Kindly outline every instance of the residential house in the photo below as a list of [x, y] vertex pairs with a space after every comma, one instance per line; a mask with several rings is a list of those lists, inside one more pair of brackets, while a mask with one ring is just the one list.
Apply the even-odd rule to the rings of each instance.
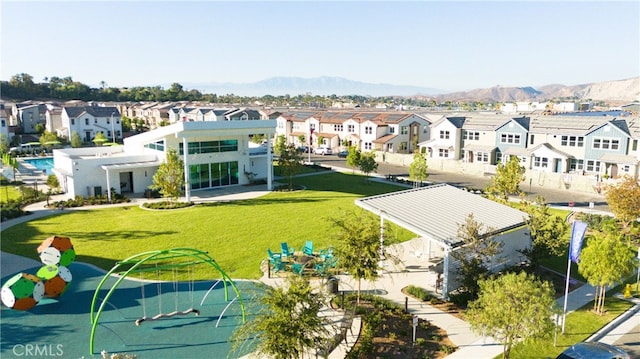
[[150, 128], [154, 128], [171, 123], [169, 119], [169, 111], [176, 105], [173, 103], [161, 103], [163, 104], [158, 104], [150, 109], [149, 116], [149, 122], [151, 126]]
[[429, 157], [439, 158], [445, 160], [458, 160], [462, 158], [462, 150], [461, 146], [462, 140], [462, 127], [467, 117], [453, 116], [443, 116], [439, 119], [431, 124], [431, 139], [422, 142], [418, 144], [422, 152], [427, 152]]
[[355, 146], [362, 151], [380, 150], [385, 152], [412, 153], [418, 143], [429, 138], [430, 132], [429, 121], [423, 117], [410, 113], [361, 111], [298, 111], [283, 113], [278, 119], [278, 134], [286, 135], [287, 143], [292, 143], [298, 146], [306, 145], [317, 146], [324, 145], [336, 150], [342, 147]]
[[524, 167], [528, 166], [529, 156], [529, 152], [527, 149], [527, 145], [529, 138], [530, 117], [514, 117], [498, 126], [494, 132], [494, 145], [497, 149], [494, 164], [501, 162], [507, 163], [511, 156], [517, 156]]
[[496, 130], [506, 122], [510, 120], [510, 117], [496, 114], [475, 113], [466, 117], [462, 126], [462, 130], [460, 146], [462, 150], [461, 160], [466, 163], [474, 163], [490, 165], [495, 163], [498, 155], [496, 141]]
[[361, 124], [362, 130], [362, 142], [361, 150], [380, 150], [384, 152], [399, 153], [413, 153], [419, 148], [417, 144], [429, 139], [431, 135], [431, 131], [430, 122], [425, 118], [419, 115], [412, 113], [384, 112], [378, 113], [369, 113], [363, 112], [357, 116], [363, 120]]
[[98, 132], [103, 133], [107, 139], [115, 142], [122, 137], [122, 127], [120, 114], [117, 107], [85, 106], [79, 107], [63, 107], [61, 115], [62, 123], [62, 128], [60, 132], [64, 133], [64, 137], [71, 139], [72, 133], [77, 132], [84, 141], [88, 143], [92, 142]]
[[577, 173], [599, 173], [592, 162], [587, 170], [585, 159], [585, 140], [588, 133], [607, 122], [611, 118], [601, 117], [579, 116], [537, 116], [532, 118], [530, 124], [528, 146], [530, 161], [528, 168], [543, 172], [562, 173], [572, 172]]
[[261, 113], [260, 111], [252, 109], [246, 108], [238, 108], [227, 111], [224, 115], [224, 118], [229, 121], [240, 120], [259, 120], [266, 119]]
[[4, 138], [8, 141], [12, 140], [11, 139], [9, 129], [9, 123], [7, 113], [5, 109], [5, 105], [4, 104], [0, 104], [0, 137], [4, 136]]
[[13, 113], [16, 114], [18, 127], [19, 126], [24, 134], [37, 134], [37, 125], [39, 124], [44, 127], [46, 124], [46, 116], [45, 118], [46, 108], [45, 104], [28, 102], [28, 103], [15, 104]]
[[638, 176], [638, 158], [637, 154], [638, 138], [633, 138], [626, 120], [616, 118], [604, 123], [588, 133], [585, 138], [585, 152], [584, 156], [585, 166], [585, 172], [596, 173], [605, 177], [616, 178], [622, 175]]
[[315, 127], [318, 122], [315, 116], [319, 116], [322, 114], [317, 111], [298, 111], [294, 112], [283, 112], [276, 120], [277, 125], [276, 130], [276, 137], [284, 135], [286, 144], [292, 144], [298, 147], [308, 145], [312, 128], [315, 132]]

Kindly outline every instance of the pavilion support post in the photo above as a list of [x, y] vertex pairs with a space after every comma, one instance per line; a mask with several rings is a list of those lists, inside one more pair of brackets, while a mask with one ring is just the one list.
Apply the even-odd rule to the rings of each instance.
[[449, 301], [449, 294], [448, 296], [449, 288], [449, 273], [450, 251], [450, 247], [446, 246], [444, 249], [443, 275], [442, 293], [445, 299]]

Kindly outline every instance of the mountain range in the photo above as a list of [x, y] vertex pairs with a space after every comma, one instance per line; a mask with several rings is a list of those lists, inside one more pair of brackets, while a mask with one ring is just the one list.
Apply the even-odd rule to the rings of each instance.
[[570, 98], [581, 100], [588, 100], [621, 103], [640, 101], [640, 76], [628, 79], [568, 86], [559, 84], [552, 84], [534, 88], [530, 86], [516, 87], [507, 87], [497, 86], [460, 92], [449, 93], [435, 88], [359, 82], [337, 77], [302, 78], [298, 77], [274, 77], [253, 83], [182, 83], [185, 87], [199, 90], [204, 93], [231, 94], [242, 96], [262, 96], [267, 95], [280, 96], [285, 95], [296, 96], [301, 94], [322, 95], [355, 95], [379, 97], [384, 96], [413, 97], [421, 97], [435, 99], [441, 101], [462, 101], [499, 102], [522, 101], [540, 101], [544, 100]]

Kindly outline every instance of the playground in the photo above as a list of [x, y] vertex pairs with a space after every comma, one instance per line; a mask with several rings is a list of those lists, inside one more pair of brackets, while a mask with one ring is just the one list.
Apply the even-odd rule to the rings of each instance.
[[[1, 358], [25, 357], [30, 352], [64, 357], [85, 358], [99, 357], [103, 350], [109, 353], [126, 353], [149, 358], [171, 357], [180, 358], [199, 358], [204, 357], [227, 358], [242, 357], [254, 349], [248, 344], [233, 352], [233, 332], [243, 321], [243, 310], [232, 289], [225, 296], [226, 287], [214, 269], [211, 281], [172, 280], [170, 270], [168, 280], [156, 281], [150, 273], [147, 280], [110, 276], [90, 265], [74, 262], [68, 266], [73, 275], [72, 284], [63, 295], [55, 299], [44, 298], [34, 307], [27, 311], [18, 311], [2, 306], [0, 329], [3, 333], [0, 354]], [[254, 313], [258, 310], [255, 298], [261, 293], [260, 284], [250, 281], [236, 281], [235, 285], [240, 293], [247, 313]], [[94, 295], [96, 308], [104, 302], [95, 329], [95, 337], [92, 336], [92, 324], [97, 312], [91, 312]], [[105, 302], [105, 298], [111, 288], [115, 288]], [[3, 283], [15, 273], [1, 279]], [[26, 271], [35, 272], [38, 266]], [[90, 353], [92, 338], [94, 350]]]

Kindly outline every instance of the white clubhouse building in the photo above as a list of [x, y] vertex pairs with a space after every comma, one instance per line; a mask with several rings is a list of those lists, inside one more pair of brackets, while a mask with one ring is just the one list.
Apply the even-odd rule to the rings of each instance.
[[108, 146], [54, 150], [54, 172], [58, 178], [62, 188], [68, 198], [92, 196], [106, 194], [110, 197], [109, 188], [120, 194], [145, 192], [152, 183], [153, 176], [166, 157], [166, 150], [175, 149], [184, 163], [186, 186], [185, 199], [189, 200], [191, 191], [195, 190], [249, 184], [252, 179], [265, 179], [270, 190], [272, 189], [272, 155], [266, 146], [256, 146], [250, 142], [251, 135], [264, 135], [269, 139], [273, 138], [276, 126], [276, 120], [248, 120], [244, 121], [224, 121], [180, 122], [124, 139], [124, 146]]

